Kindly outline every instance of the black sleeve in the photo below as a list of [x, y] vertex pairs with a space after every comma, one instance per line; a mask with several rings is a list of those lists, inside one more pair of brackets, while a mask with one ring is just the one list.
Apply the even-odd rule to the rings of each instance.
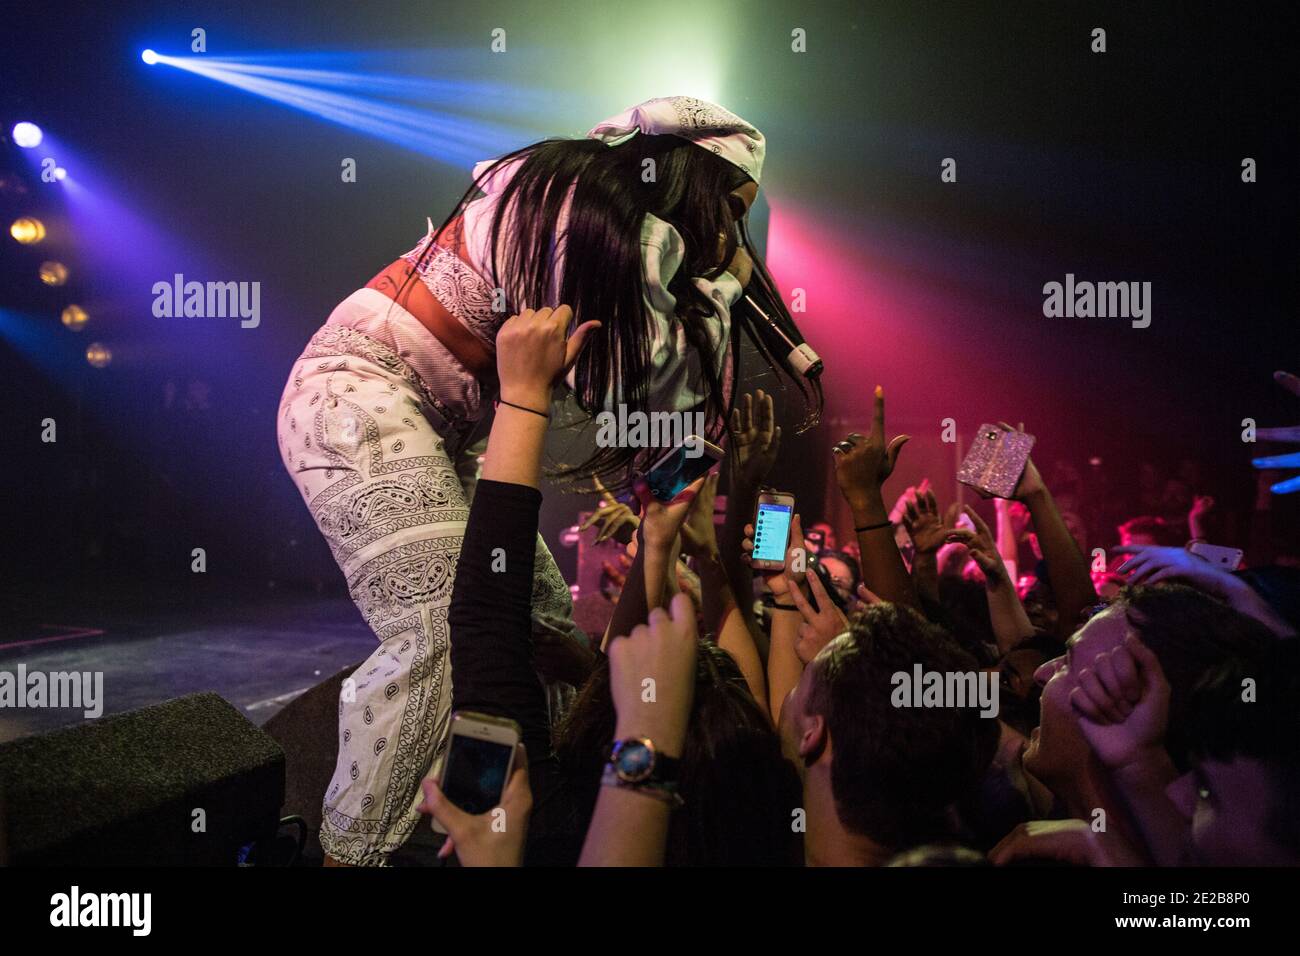
[[470, 710], [513, 719], [520, 724], [530, 763], [545, 758], [551, 749], [548, 712], [545, 693], [534, 665], [530, 615], [538, 516], [542, 495], [536, 488], [481, 479], [477, 485], [460, 554], [449, 615], [453, 710]]

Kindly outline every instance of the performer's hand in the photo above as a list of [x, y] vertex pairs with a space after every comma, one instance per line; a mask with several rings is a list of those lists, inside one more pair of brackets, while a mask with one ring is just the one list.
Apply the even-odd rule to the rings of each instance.
[[553, 309], [525, 310], [505, 322], [498, 333], [496, 341], [498, 378], [500, 382], [500, 394], [503, 401], [541, 411], [549, 405], [552, 387], [573, 365], [592, 331], [602, 325], [599, 321], [588, 321], [576, 328], [570, 337], [566, 333], [573, 316], [572, 309], [565, 304]]

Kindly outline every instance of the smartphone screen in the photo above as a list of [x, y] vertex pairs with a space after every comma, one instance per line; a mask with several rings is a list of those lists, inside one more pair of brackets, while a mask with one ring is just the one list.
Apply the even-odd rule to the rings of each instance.
[[754, 526], [755, 530], [753, 559], [784, 563], [787, 542], [793, 513], [792, 505], [766, 502], [760, 502]]
[[717, 462], [711, 455], [697, 452], [693, 457], [687, 453], [691, 450], [685, 444], [676, 448], [666, 460], [649, 471], [645, 476], [650, 492], [656, 499], [666, 502], [671, 500], [698, 478], [704, 474]]
[[480, 739], [461, 734], [452, 734], [449, 751], [441, 777], [440, 786], [446, 796], [468, 814], [483, 814], [498, 806], [506, 783], [506, 774], [514, 748], [507, 744]]

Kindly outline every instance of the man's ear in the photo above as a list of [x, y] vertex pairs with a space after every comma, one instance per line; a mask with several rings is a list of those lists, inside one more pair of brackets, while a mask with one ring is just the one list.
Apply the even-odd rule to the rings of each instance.
[[816, 762], [823, 752], [829, 750], [830, 739], [824, 716], [817, 714], [806, 716], [803, 721], [798, 746], [798, 754], [807, 766]]

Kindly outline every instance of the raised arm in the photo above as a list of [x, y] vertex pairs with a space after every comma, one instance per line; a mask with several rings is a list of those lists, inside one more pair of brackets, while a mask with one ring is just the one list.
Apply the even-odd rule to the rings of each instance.
[[1067, 641], [1076, 628], [1082, 611], [1096, 603], [1098, 599], [1091, 577], [1089, 564], [1066, 526], [1052, 497], [1033, 462], [1029, 459], [1015, 492], [1015, 499], [1028, 506], [1044, 560], [1047, 565], [1058, 612], [1058, 636], [1061, 641]]
[[[686, 595], [680, 594], [673, 599], [668, 612], [658, 608], [650, 614], [648, 623], [639, 625], [626, 637], [615, 637], [609, 646], [610, 690], [616, 713], [615, 739], [644, 738], [651, 740], [656, 752], [675, 759], [682, 757], [694, 692], [697, 634], [694, 605]], [[607, 773], [600, 790], [579, 861], [579, 866], [659, 866], [663, 865], [672, 804], [664, 795], [619, 784], [617, 777]], [[646, 701], [646, 680], [655, 688], [654, 700]]]
[[514, 718], [524, 729], [524, 742], [533, 759], [541, 759], [551, 751], [545, 700], [534, 669], [530, 619], [533, 565], [538, 524], [540, 463], [552, 384], [575, 359], [594, 323], [587, 323], [565, 338], [572, 311], [563, 305], [556, 310], [526, 311], [508, 320], [498, 333], [497, 350], [502, 402], [493, 423], [482, 474], [468, 520], [449, 612], [449, 625], [456, 637], [449, 652], [454, 673], [453, 706]]
[[[530, 618], [533, 568], [538, 523], [540, 463], [552, 383], [577, 356], [594, 323], [586, 323], [566, 338], [571, 311], [564, 307], [525, 312], [506, 321], [498, 335], [497, 348], [503, 403], [493, 423], [485, 463], [468, 519], [447, 621], [455, 636], [449, 653], [454, 674], [452, 710], [472, 710], [513, 719], [521, 725], [524, 749], [533, 766], [550, 758], [551, 748], [546, 699], [534, 665]], [[503, 800], [509, 820], [518, 821], [504, 831], [483, 824], [483, 818], [463, 813], [446, 801], [434, 780], [424, 781], [425, 801], [421, 809], [436, 816], [451, 834], [443, 855], [454, 849], [463, 865], [517, 865], [521, 860], [532, 798], [526, 769], [513, 776]]]
[[956, 502], [952, 505], [946, 515], [941, 515], [935, 494], [928, 487], [903, 500], [902, 520], [913, 543], [912, 577], [916, 590], [937, 605], [939, 601], [938, 580], [938, 552], [954, 529], [957, 510]]
[[1016, 590], [1010, 573], [987, 525], [973, 508], [966, 506], [963, 510], [975, 525], [975, 532], [956, 530], [951, 534], [966, 543], [970, 555], [984, 574], [991, 626], [997, 641], [999, 653], [1005, 654], [1026, 639], [1033, 637], [1034, 630]]
[[[766, 584], [772, 593], [772, 606], [770, 616], [770, 646], [766, 669], [767, 698], [773, 722], [778, 721], [786, 695], [797, 684], [803, 669], [797, 650], [802, 615], [791, 594], [792, 590], [806, 588], [806, 546], [803, 536], [800, 516], [796, 514], [792, 519], [784, 569], [764, 573]], [[745, 525], [745, 537], [741, 546], [745, 561], [749, 561], [753, 548], [753, 525]]]
[[1093, 661], [1081, 666], [1079, 684], [1071, 693], [1069, 701], [1079, 716], [1079, 728], [1101, 763], [1106, 766], [1136, 821], [1156, 865], [1178, 866], [1189, 837], [1188, 825], [1167, 794], [1168, 785], [1179, 775], [1164, 745], [1171, 689], [1156, 655], [1131, 633], [1117, 648], [1097, 654]]
[[714, 504], [719, 475], [715, 471], [707, 477], [689, 511], [681, 532], [682, 551], [691, 558], [699, 576], [704, 626], [713, 632], [717, 645], [729, 653], [737, 663], [756, 701], [766, 709], [767, 692], [762, 661], [751, 631], [738, 609], [719, 550], [714, 521]]
[[669, 586], [669, 575], [675, 573], [678, 534], [694, 499], [708, 476], [700, 477], [668, 503], [660, 502], [651, 495], [645, 482], [638, 480], [633, 486], [642, 504], [643, 511], [636, 535], [637, 551], [632, 567], [628, 573], [606, 633], [604, 644], [607, 648], [612, 638], [628, 634], [634, 626], [645, 621], [650, 611], [664, 605]]
[[775, 463], [780, 448], [781, 428], [775, 424], [773, 397], [759, 389], [754, 395], [746, 394], [739, 400], [732, 416], [731, 427], [733, 438], [730, 450], [730, 484], [720, 550], [723, 566], [743, 620], [755, 636], [761, 657], [767, 658], [767, 649], [761, 644], [762, 632], [754, 618], [752, 607], [752, 571], [740, 558], [746, 525], [754, 515], [762, 486]]
[[882, 485], [893, 472], [899, 452], [910, 436], [902, 435], [886, 442], [885, 435], [883, 388], [877, 385], [872, 429], [868, 437], [854, 432], [834, 447], [837, 484], [851, 509], [860, 552], [861, 568], [865, 585], [883, 600], [918, 607], [918, 602], [914, 587], [895, 542], [894, 533], [882, 495]]

